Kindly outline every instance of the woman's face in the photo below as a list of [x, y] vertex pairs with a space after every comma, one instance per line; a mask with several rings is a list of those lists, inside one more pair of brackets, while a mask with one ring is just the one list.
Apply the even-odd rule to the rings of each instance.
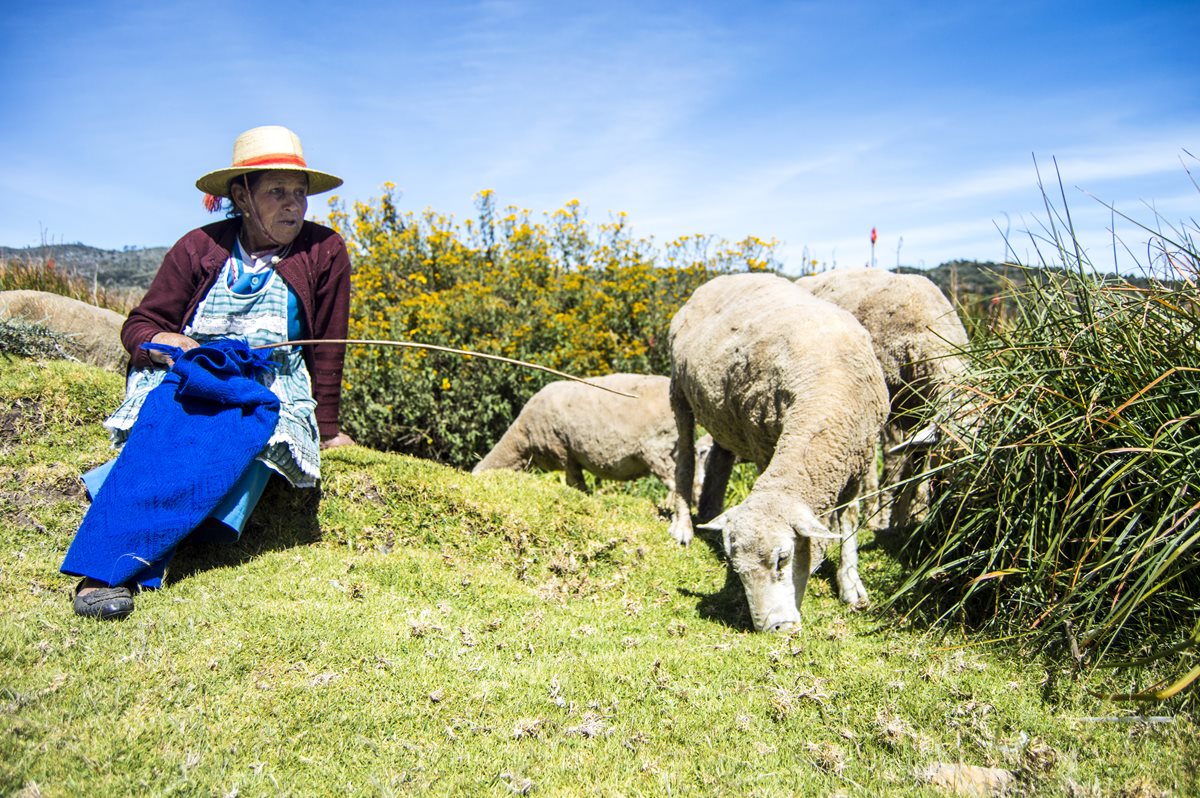
[[246, 188], [235, 181], [231, 188], [233, 198], [245, 217], [244, 228], [249, 238], [247, 243], [253, 251], [290, 244], [299, 233], [307, 211], [307, 176], [299, 172], [280, 170], [264, 172], [251, 189], [252, 204], [247, 201]]

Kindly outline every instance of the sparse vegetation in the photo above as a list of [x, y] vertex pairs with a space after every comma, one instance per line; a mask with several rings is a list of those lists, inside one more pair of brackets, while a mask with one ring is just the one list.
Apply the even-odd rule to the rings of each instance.
[[35, 290], [62, 295], [121, 313], [126, 314], [136, 305], [144, 291], [144, 287], [111, 288], [109, 283], [103, 283], [81, 276], [72, 270], [60, 267], [53, 256], [45, 257], [14, 257], [0, 258], [0, 291], [17, 290]]
[[146, 288], [158, 269], [168, 248], [164, 246], [150, 247], [125, 247], [119, 250], [103, 249], [78, 243], [45, 243], [38, 246], [18, 248], [0, 246], [0, 261], [16, 261], [35, 264], [53, 264], [55, 270], [62, 274], [77, 278], [88, 285], [101, 287], [113, 294], [132, 293], [138, 295]]

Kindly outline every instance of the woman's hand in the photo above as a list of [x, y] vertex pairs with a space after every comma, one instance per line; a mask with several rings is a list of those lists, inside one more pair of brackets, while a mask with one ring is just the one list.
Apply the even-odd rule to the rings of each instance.
[[344, 432], [340, 432], [331, 438], [321, 439], [320, 446], [321, 450], [350, 445], [356, 445], [355, 441], [348, 435]]
[[[181, 334], [166, 332], [159, 332], [152, 337], [151, 343], [173, 346], [185, 351], [196, 348], [200, 345], [192, 338]], [[152, 350], [148, 350], [149, 358], [156, 363], [171, 367], [175, 361], [165, 353]]]

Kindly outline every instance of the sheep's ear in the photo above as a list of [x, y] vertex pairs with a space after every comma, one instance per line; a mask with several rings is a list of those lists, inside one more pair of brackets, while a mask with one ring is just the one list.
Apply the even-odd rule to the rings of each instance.
[[831, 532], [823, 528], [802, 528], [796, 527], [796, 532], [801, 536], [806, 538], [822, 540], [838, 541], [842, 541], [842, 535]]
[[888, 449], [887, 454], [892, 455], [917, 450], [925, 450], [935, 446], [941, 441], [941, 430], [935, 423], [930, 423], [906, 440]]
[[723, 548], [727, 557], [731, 557], [731, 547], [727, 529], [730, 513], [735, 508], [731, 508], [721, 514], [705, 523], [696, 525], [696, 529], [699, 530], [721, 533]]
[[829, 531], [827, 527], [806, 507], [802, 507], [798, 515], [792, 522], [792, 526], [795, 533], [802, 537], [821, 540], [834, 540], [839, 541], [843, 538], [838, 534]]
[[696, 524], [696, 529], [702, 529], [706, 532], [725, 532], [725, 528], [730, 522], [730, 513], [734, 508], [730, 508], [712, 520]]

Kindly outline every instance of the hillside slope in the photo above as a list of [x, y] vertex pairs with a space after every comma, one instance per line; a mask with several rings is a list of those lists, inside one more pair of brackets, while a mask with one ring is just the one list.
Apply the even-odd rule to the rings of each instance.
[[[495, 472], [482, 479], [428, 462], [352, 447], [327, 454], [321, 496], [272, 488], [241, 543], [226, 547], [184, 546], [163, 590], [139, 596], [136, 613], [122, 623], [105, 624], [72, 616], [59, 561], [87, 506], [76, 476], [111, 456], [99, 422], [121, 395], [120, 378], [76, 363], [0, 358], [0, 593], [7, 603], [0, 626], [0, 794], [392, 795], [401, 793], [595, 795], [940, 795], [927, 781], [936, 765], [958, 762], [1007, 770], [1030, 794], [1074, 796], [1196, 794], [1197, 729], [1186, 717], [1152, 725], [1096, 721], [1132, 712], [1091, 696], [1066, 673], [1045, 670], [1034, 658], [903, 628], [895, 618], [850, 612], [833, 597], [829, 572], [812, 580], [804, 606], [805, 629], [795, 638], [750, 633], [742, 596], [710, 539], [680, 549], [649, 501], [623, 496], [584, 496], [551, 477]], [[866, 539], [860, 565], [866, 586], [880, 595], [900, 576], [887, 540]]]

